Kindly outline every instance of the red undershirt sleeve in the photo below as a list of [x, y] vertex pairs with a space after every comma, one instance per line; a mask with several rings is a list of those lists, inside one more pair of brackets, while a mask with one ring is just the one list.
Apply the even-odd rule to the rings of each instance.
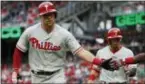
[[18, 74], [18, 71], [21, 65], [22, 57], [24, 54], [25, 53], [21, 51], [17, 48], [15, 48], [13, 56], [13, 68]]

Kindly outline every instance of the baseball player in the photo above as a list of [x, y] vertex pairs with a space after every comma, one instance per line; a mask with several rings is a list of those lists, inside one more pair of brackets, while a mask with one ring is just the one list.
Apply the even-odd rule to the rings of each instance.
[[17, 42], [13, 57], [13, 68], [14, 70], [12, 74], [12, 80], [15, 82], [17, 82], [17, 78], [19, 74], [19, 69], [21, 65], [21, 62], [23, 54], [27, 51], [28, 51], [28, 55], [29, 63], [31, 70], [32, 74], [31, 72], [32, 83], [64, 83], [66, 82], [63, 69], [65, 64], [65, 61], [66, 51], [69, 50], [75, 55], [76, 55], [85, 60], [96, 65], [101, 65], [102, 62], [103, 64], [103, 60], [99, 58], [97, 58], [92, 54], [81, 47], [79, 43], [77, 41], [72, 34], [63, 28], [62, 29], [59, 25], [55, 24], [55, 20], [57, 16], [57, 12], [54, 6], [51, 2], [42, 2], [38, 7], [40, 19], [40, 23], [34, 24], [36, 25], [31, 26], [25, 30]]
[[124, 66], [130, 64], [143, 63], [145, 63], [145, 53], [142, 53], [138, 54], [133, 57], [128, 57], [124, 59], [111, 59], [109, 63], [110, 67], [115, 70], [119, 69], [119, 67]]
[[[103, 48], [98, 51], [96, 56], [99, 58], [105, 59], [109, 59], [110, 62], [111, 60], [112, 59], [124, 59], [130, 56], [133, 56], [133, 52], [129, 49], [123, 46], [122, 46], [120, 42], [122, 38], [122, 35], [120, 29], [116, 28], [112, 28], [108, 31], [107, 38], [108, 42], [108, 46], [107, 46]], [[93, 68], [90, 74], [89, 78], [88, 83], [95, 83], [96, 80], [98, 80], [104, 83], [109, 83], [118, 84], [119, 83], [123, 84], [127, 82], [127, 77], [126, 72], [133, 69], [133, 71], [135, 67], [136, 69], [136, 65], [130, 65], [126, 67], [120, 67], [119, 69], [115, 70], [116, 71], [109, 69], [111, 70], [107, 70], [103, 68], [102, 68], [99, 66], [93, 66]]]

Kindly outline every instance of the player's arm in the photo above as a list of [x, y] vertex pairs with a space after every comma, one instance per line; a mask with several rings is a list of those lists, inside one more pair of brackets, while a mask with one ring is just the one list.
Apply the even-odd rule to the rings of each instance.
[[145, 53], [141, 53], [136, 55], [133, 57], [129, 57], [124, 59], [126, 60], [122, 61], [125, 63], [123, 64], [132, 64], [141, 63], [145, 62]]
[[14, 51], [13, 58], [13, 68], [17, 73], [19, 69], [21, 65], [21, 63], [22, 57], [27, 50], [28, 48], [28, 32], [29, 32], [27, 28], [20, 37], [16, 45], [16, 47]]
[[88, 79], [88, 83], [95, 83], [95, 80], [99, 79], [100, 73], [100, 67], [95, 65], [92, 65], [92, 68]]
[[76, 55], [85, 60], [96, 65], [100, 65], [101, 64], [103, 60], [98, 58], [94, 58], [96, 57], [91, 53], [80, 46], [80, 45], [71, 33], [68, 33], [68, 34], [65, 40], [65, 43], [68, 49], [75, 55]]
[[[91, 71], [89, 76], [88, 83], [95, 83], [95, 80], [99, 79], [100, 74], [101, 66], [93, 65], [92, 63]], [[96, 58], [97, 57], [101, 56], [101, 50], [98, 50], [96, 54]]]
[[17, 83], [17, 79], [20, 77], [19, 73], [19, 69], [21, 65], [22, 56], [25, 54], [17, 48], [15, 48], [13, 56], [13, 67], [12, 80], [13, 83]]
[[77, 52], [76, 55], [85, 60], [96, 65], [101, 65], [103, 61], [103, 59], [97, 58], [90, 52], [82, 48], [82, 49]]
[[117, 67], [119, 67], [130, 64], [143, 63], [145, 62], [145, 53], [142, 53], [138, 54], [134, 56], [128, 57], [123, 60], [121, 59], [112, 59], [110, 63], [110, 66], [115, 69]]
[[[130, 77], [132, 77], [136, 75], [137, 64], [133, 64], [129, 65], [128, 64], [124, 66], [124, 68], [126, 72], [126, 74]], [[134, 57], [134, 55], [132, 51], [130, 51], [129, 53], [128, 51], [128, 56], [133, 57]]]
[[19, 39], [16, 45], [16, 47], [14, 51], [13, 58], [13, 68], [12, 79], [13, 83], [17, 83], [17, 79], [19, 76], [19, 70], [21, 66], [21, 63], [22, 57], [28, 48], [28, 32], [26, 29], [26, 32], [25, 30]]
[[22, 57], [24, 54], [24, 52], [23, 52], [17, 48], [15, 48], [13, 56], [13, 69], [17, 74], [21, 65]]
[[134, 57], [134, 63], [141, 63], [145, 62], [145, 53], [141, 53], [137, 55]]

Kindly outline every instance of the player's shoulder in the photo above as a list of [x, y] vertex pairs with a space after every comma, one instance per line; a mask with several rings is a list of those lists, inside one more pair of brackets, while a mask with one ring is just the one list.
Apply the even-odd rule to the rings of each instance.
[[132, 53], [134, 52], [130, 49], [124, 46], [122, 46], [122, 50], [128, 53]]
[[133, 51], [132, 50], [128, 48], [123, 46], [122, 48], [122, 52], [124, 52], [130, 55], [133, 55]]
[[71, 35], [71, 33], [66, 29], [57, 24], [55, 25], [56, 27], [58, 32], [62, 35]]
[[37, 23], [33, 25], [28, 27], [28, 28], [25, 29], [25, 32], [34, 32], [32, 31], [37, 30], [37, 28], [39, 28], [41, 24], [39, 23]]
[[120, 52], [121, 53], [123, 53], [128, 56], [134, 56], [134, 54], [132, 50], [128, 48], [123, 46]]
[[106, 46], [98, 50], [98, 53], [103, 53], [108, 51], [109, 50], [109, 46]]

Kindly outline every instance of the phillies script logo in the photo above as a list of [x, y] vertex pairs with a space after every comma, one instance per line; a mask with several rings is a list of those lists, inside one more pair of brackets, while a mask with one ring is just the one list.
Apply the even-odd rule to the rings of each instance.
[[28, 40], [32, 43], [32, 47], [36, 48], [37, 49], [51, 50], [56, 51], [60, 50], [62, 48], [60, 46], [56, 46], [54, 45], [50, 42], [42, 42], [33, 37]]

